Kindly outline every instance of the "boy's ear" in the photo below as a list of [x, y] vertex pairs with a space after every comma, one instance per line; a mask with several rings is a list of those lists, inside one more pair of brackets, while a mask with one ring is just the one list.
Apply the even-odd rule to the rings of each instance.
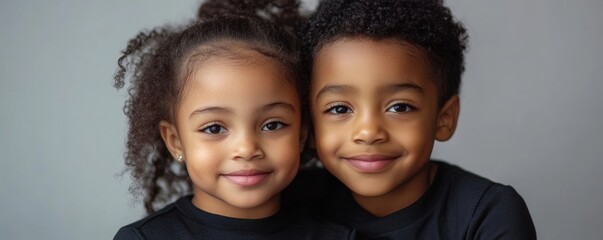
[[303, 151], [308, 139], [308, 129], [307, 125], [302, 125], [301, 129], [300, 140], [300, 152], [302, 152]]
[[459, 114], [460, 110], [460, 101], [458, 95], [454, 95], [443, 105], [438, 114], [436, 130], [435, 138], [439, 141], [445, 141], [449, 140], [452, 136], [456, 128]]
[[181, 142], [179, 138], [176, 126], [166, 121], [162, 120], [159, 125], [161, 136], [168, 149], [172, 155], [173, 159], [179, 159], [179, 157], [184, 155], [184, 153]]

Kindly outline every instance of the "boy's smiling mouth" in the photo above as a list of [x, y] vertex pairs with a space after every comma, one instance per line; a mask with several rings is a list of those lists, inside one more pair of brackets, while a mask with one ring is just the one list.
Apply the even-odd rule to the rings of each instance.
[[401, 157], [401, 155], [395, 155], [373, 154], [361, 154], [357, 155], [353, 155], [348, 157], [342, 157], [342, 159], [346, 160], [353, 168], [360, 172], [369, 173], [375, 173], [380, 172], [384, 170]]

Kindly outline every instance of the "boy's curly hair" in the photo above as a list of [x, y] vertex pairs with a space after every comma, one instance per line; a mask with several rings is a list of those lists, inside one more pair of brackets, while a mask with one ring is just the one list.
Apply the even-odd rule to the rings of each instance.
[[298, 89], [300, 97], [304, 97], [307, 91], [306, 82], [301, 79], [299, 47], [293, 32], [305, 23], [305, 18], [298, 12], [299, 0], [254, 1], [248, 0], [208, 0], [201, 5], [195, 22], [182, 26], [168, 26], [142, 32], [129, 41], [118, 61], [118, 69], [114, 77], [114, 86], [118, 89], [123, 88], [129, 78], [128, 97], [125, 103], [124, 112], [128, 119], [129, 128], [124, 156], [126, 171], [130, 171], [133, 182], [129, 190], [136, 196], [142, 195], [147, 213], [151, 213], [166, 204], [183, 195], [191, 192], [191, 183], [185, 167], [174, 160], [164, 143], [159, 132], [159, 123], [163, 120], [173, 123], [176, 109], [186, 80], [186, 72], [190, 71], [196, 61], [214, 56], [237, 57], [236, 44], [242, 45], [274, 59], [281, 64]]
[[458, 94], [461, 80], [461, 76], [464, 70], [464, 52], [467, 46], [468, 35], [462, 24], [454, 19], [449, 9], [439, 0], [328, 0], [321, 3], [314, 14], [310, 18], [301, 35], [303, 39], [303, 56], [307, 72], [311, 72], [314, 59], [324, 46], [344, 38], [357, 38], [367, 37], [374, 40], [393, 39], [411, 44], [421, 49], [425, 52], [435, 77], [434, 81], [438, 90], [438, 101], [440, 107], [452, 96]]

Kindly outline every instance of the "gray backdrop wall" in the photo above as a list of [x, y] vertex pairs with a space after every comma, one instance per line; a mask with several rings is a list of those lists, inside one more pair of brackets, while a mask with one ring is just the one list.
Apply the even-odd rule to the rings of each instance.
[[[143, 214], [142, 207], [133, 203], [128, 191], [129, 177], [116, 177], [122, 168], [122, 154], [126, 128], [122, 108], [126, 93], [113, 90], [111, 81], [119, 52], [137, 31], [166, 23], [180, 23], [194, 17], [198, 0], [176, 1], [143, 0], [121, 1], [30, 0], [26, 1], [8, 0], [0, 4], [0, 148], [2, 156], [0, 171], [0, 239], [110, 239], [119, 227], [140, 218]], [[435, 156], [497, 181], [514, 186], [527, 201], [541, 239], [599, 239], [603, 223], [603, 173], [603, 131], [602, 82], [603, 56], [603, 1], [593, 0], [568, 1], [562, 0], [503, 1], [449, 0], [448, 4], [457, 18], [464, 22], [471, 36], [462, 92], [462, 111], [458, 131], [451, 141], [436, 145]], [[307, 1], [308, 9], [316, 5], [315, 1]]]

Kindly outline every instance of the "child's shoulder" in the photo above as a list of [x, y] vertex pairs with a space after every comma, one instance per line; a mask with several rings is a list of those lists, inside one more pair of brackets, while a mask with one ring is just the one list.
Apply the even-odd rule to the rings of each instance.
[[524, 202], [522, 198], [513, 187], [496, 182], [468, 171], [458, 166], [438, 160], [432, 160], [438, 167], [438, 172], [434, 181], [434, 185], [430, 189], [435, 198], [444, 197], [449, 204], [461, 204], [470, 207], [478, 207], [482, 204], [490, 203], [488, 201], [498, 201], [505, 202], [509, 200]]
[[354, 239], [355, 233], [352, 229], [326, 221], [314, 215], [305, 209], [295, 205], [287, 204], [276, 214], [267, 218], [253, 220], [232, 218], [212, 214], [196, 208], [190, 201], [191, 196], [187, 196], [140, 220], [121, 228], [113, 239], [195, 239], [201, 237], [205, 239]]
[[144, 218], [120, 228], [114, 237], [114, 240], [123, 239], [147, 239], [147, 236], [157, 236], [163, 231], [170, 227], [175, 221], [178, 217], [178, 215], [175, 202], [166, 206], [162, 209], [145, 217]]
[[458, 166], [439, 160], [432, 160], [432, 162], [438, 166], [438, 172], [434, 181], [434, 186], [431, 188], [439, 188], [438, 191], [449, 191], [452, 193], [458, 193], [459, 196], [466, 199], [476, 198], [478, 199], [486, 195], [498, 193], [519, 194], [510, 186], [501, 184], [466, 170]]
[[497, 233], [515, 239], [533, 239], [525, 236], [535, 236], [534, 226], [525, 201], [513, 187], [501, 184], [465, 170], [457, 166], [440, 161], [433, 161], [438, 167], [438, 173], [431, 189], [431, 200], [442, 208], [445, 215], [452, 216], [456, 222], [464, 222], [463, 226], [469, 226], [468, 235], [490, 234], [494, 239]]

